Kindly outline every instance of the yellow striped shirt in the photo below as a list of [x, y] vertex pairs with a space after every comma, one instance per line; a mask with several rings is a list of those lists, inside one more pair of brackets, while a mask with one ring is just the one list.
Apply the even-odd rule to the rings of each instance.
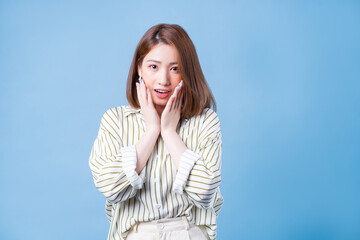
[[186, 216], [188, 220], [197, 225], [205, 225], [209, 239], [216, 239], [216, 232], [217, 228], [216, 219], [224, 202], [219, 187], [221, 180], [221, 158], [222, 146], [220, 124], [217, 114], [209, 108], [205, 109], [200, 115], [181, 120], [176, 130], [188, 149], [181, 156], [178, 171], [175, 166], [160, 135], [146, 165], [139, 175], [135, 171], [137, 159], [135, 145], [145, 131], [145, 124], [141, 109], [135, 109], [130, 106], [121, 106], [107, 110], [102, 117], [98, 134], [91, 151], [89, 163], [95, 185], [106, 198], [105, 210], [110, 224], [110, 228], [108, 236], [109, 240], [121, 240], [126, 238], [129, 229], [138, 222], [145, 222], [159, 219]]

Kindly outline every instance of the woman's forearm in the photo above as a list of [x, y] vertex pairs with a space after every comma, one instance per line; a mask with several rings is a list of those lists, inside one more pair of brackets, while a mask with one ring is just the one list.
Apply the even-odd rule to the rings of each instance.
[[154, 130], [155, 131], [150, 130], [144, 132], [139, 141], [135, 144], [137, 158], [137, 162], [135, 171], [139, 174], [142, 171], [146, 164], [150, 156], [150, 155], [154, 148], [156, 142], [159, 135], [159, 132]]
[[170, 132], [166, 132], [162, 133], [162, 136], [165, 143], [165, 145], [169, 152], [176, 167], [177, 170], [179, 165], [181, 155], [184, 153], [187, 148], [186, 146], [176, 131], [168, 131]]

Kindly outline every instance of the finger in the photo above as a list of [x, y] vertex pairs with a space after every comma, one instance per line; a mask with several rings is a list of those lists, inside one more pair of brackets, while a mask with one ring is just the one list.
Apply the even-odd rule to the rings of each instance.
[[181, 88], [178, 93], [177, 100], [176, 99], [175, 109], [177, 110], [181, 109], [182, 102], [183, 96], [183, 89]]
[[142, 80], [140, 84], [140, 90], [143, 100], [144, 104], [147, 104], [147, 91], [144, 80]]
[[169, 110], [173, 111], [175, 108], [176, 103], [178, 94], [178, 90], [176, 90], [173, 95], [172, 97], [173, 97], [171, 105], [171, 109]]
[[174, 100], [173, 107], [172, 105], [172, 110], [176, 110], [177, 108], [177, 106], [179, 98], [179, 90], [176, 90], [176, 94]]
[[137, 97], [141, 108], [144, 104], [143, 98], [141, 92], [140, 85], [137, 81], [136, 83]]
[[169, 99], [165, 107], [164, 111], [170, 112], [172, 108], [172, 107], [175, 97], [174, 92], [171, 97]]
[[151, 106], [153, 106], [152, 98], [151, 95], [149, 91], [149, 89], [147, 89], [147, 103]]
[[176, 88], [174, 93], [175, 97], [175, 101], [173, 105], [171, 110], [176, 109], [179, 101], [179, 94], [181, 90], [182, 84], [182, 79], [181, 81]]
[[176, 100], [174, 108], [177, 109], [181, 106], [182, 99], [183, 87], [183, 82], [182, 79], [179, 85], [179, 89], [178, 87], [177, 93]]

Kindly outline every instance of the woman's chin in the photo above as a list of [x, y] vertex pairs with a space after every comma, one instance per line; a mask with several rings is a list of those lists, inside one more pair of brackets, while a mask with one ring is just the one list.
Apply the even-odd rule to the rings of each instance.
[[164, 106], [165, 107], [169, 99], [169, 97], [165, 98], [159, 98], [155, 96], [153, 98], [153, 103], [160, 106]]

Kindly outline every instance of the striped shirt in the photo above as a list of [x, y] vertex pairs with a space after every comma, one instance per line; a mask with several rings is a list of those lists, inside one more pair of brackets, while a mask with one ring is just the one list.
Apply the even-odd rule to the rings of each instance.
[[135, 145], [145, 131], [145, 124], [141, 109], [135, 109], [130, 106], [121, 106], [107, 110], [102, 117], [98, 134], [91, 151], [89, 163], [95, 185], [106, 198], [105, 211], [110, 224], [110, 229], [108, 235], [108, 240], [124, 240], [132, 226], [139, 222], [145, 222], [159, 219], [186, 216], [193, 224], [205, 226], [210, 239], [216, 239], [216, 232], [217, 228], [216, 219], [223, 204], [223, 199], [219, 187], [221, 180], [221, 160], [222, 144], [219, 119], [216, 113], [207, 107], [200, 115], [181, 120], [178, 125], [177, 131], [187, 148], [181, 156], [178, 169], [177, 169], [160, 135], [144, 168], [139, 175], [135, 170], [137, 159]]

